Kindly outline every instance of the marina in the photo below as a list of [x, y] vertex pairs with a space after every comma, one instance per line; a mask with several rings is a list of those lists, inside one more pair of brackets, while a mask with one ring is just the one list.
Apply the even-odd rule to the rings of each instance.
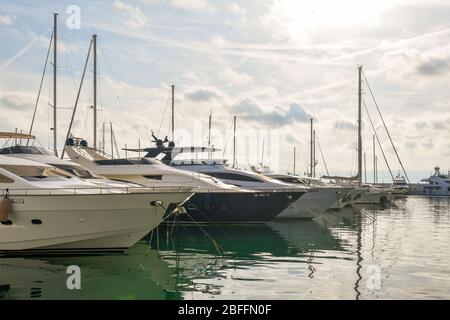
[[[139, 242], [123, 254], [27, 257], [1, 257], [0, 264], [3, 278], [0, 296], [7, 299], [241, 299], [449, 299], [449, 280], [447, 268], [448, 242], [450, 224], [449, 213], [450, 204], [447, 198], [431, 198], [414, 196], [390, 209], [365, 209], [363, 214], [347, 211], [339, 216], [334, 214], [324, 216], [318, 221], [276, 221], [256, 226], [252, 225], [205, 226], [205, 230], [227, 251], [220, 254], [200, 229], [190, 226], [180, 227], [178, 246], [175, 233], [166, 238], [166, 226], [160, 227], [159, 251], [155, 234], [149, 247], [150, 235]], [[65, 290], [67, 265], [79, 264], [84, 273], [81, 292]]]
[[[222, 59], [247, 70], [244, 77], [227, 67], [227, 85], [210, 76], [227, 64], [194, 63], [191, 70], [188, 60], [200, 57], [218, 58], [203, 47], [170, 65], [170, 54], [193, 48], [144, 36], [154, 27], [138, 7], [118, 0], [112, 5], [116, 11], [133, 15], [138, 19], [119, 32], [104, 27], [101, 21], [88, 20], [91, 28], [71, 27], [82, 9], [73, 4], [62, 14], [54, 11], [43, 25], [52, 27], [0, 67], [12, 75], [24, 73], [21, 63], [34, 70], [28, 82], [9, 81], [0, 76], [0, 300], [347, 300], [450, 299], [450, 170], [445, 170], [448, 144], [442, 143], [450, 118], [437, 121], [424, 105], [415, 112], [409, 110], [416, 100], [405, 102], [410, 95], [418, 96], [426, 91], [404, 87], [411, 71], [396, 79], [390, 68], [374, 65], [371, 49], [313, 63], [285, 61], [287, 65], [299, 63], [318, 70], [281, 81], [290, 68], [273, 70], [262, 76], [249, 76], [265, 57], [252, 54], [245, 57], [233, 51], [235, 45], [214, 37], [209, 41], [220, 49]], [[214, 317], [213, 307], [184, 304], [178, 314]], [[272, 305], [228, 306], [238, 314], [270, 314]], [[19, 16], [3, 15], [0, 8], [0, 27], [5, 30], [23, 27], [15, 23]], [[281, 3], [293, 10], [298, 6], [283, 0], [274, 0], [269, 14], [279, 11]], [[314, 89], [302, 79], [327, 73]], [[235, 3], [225, 10], [251, 14]], [[440, 74], [433, 69], [416, 67], [416, 72]], [[158, 61], [148, 58], [149, 54], [159, 55], [158, 49], [166, 53]], [[375, 50], [389, 50], [379, 64], [397, 51], [380, 47]], [[431, 128], [441, 140], [437, 153]], [[420, 150], [435, 150], [424, 159]], [[265, 87], [273, 74], [276, 85]], [[444, 107], [429, 106], [445, 115]], [[123, 44], [133, 42], [134, 50]], [[7, 6], [14, 13], [19, 7]]]

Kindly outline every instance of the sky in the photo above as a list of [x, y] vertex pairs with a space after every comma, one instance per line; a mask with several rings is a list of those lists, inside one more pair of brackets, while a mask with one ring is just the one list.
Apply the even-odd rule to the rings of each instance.
[[[208, 116], [212, 113], [212, 144], [224, 151], [218, 156], [232, 157], [232, 118], [237, 115], [237, 161], [242, 168], [262, 162], [281, 172], [293, 171], [293, 151], [296, 147], [296, 173], [305, 173], [309, 159], [310, 118], [314, 119], [318, 142], [316, 147], [317, 175], [328, 174], [355, 175], [357, 166], [357, 66], [361, 65], [409, 177], [413, 181], [426, 177], [438, 164], [445, 173], [450, 167], [450, 107], [449, 73], [450, 69], [450, 1], [428, 1], [404, 0], [383, 1], [329, 0], [300, 1], [296, 0], [221, 1], [209, 0], [16, 1], [0, 0], [0, 131], [29, 130], [53, 26], [53, 12], [58, 12], [58, 147], [62, 148], [75, 101], [91, 37], [94, 33], [98, 35], [98, 99], [99, 111], [98, 134], [102, 138], [102, 124], [112, 122], [118, 146], [137, 148], [139, 139], [142, 146], [151, 144], [151, 130], [163, 137], [170, 134], [170, 87], [175, 84], [175, 140], [178, 145], [206, 145], [208, 138]], [[44, 147], [52, 147], [52, 56], [44, 80], [33, 132]], [[92, 84], [93, 70], [91, 58], [88, 65], [72, 133], [93, 142]], [[363, 80], [363, 98], [394, 176], [401, 169], [366, 84]], [[367, 181], [373, 178], [372, 126], [363, 108], [363, 150], [366, 155]], [[378, 145], [379, 181], [391, 181]]]

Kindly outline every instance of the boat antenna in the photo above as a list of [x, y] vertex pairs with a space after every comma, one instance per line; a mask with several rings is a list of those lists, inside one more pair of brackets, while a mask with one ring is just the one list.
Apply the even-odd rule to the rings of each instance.
[[[72, 114], [71, 119], [66, 136], [66, 142], [68, 138], [69, 138], [73, 123], [80, 96], [81, 91], [87, 67], [89, 60], [89, 58], [93, 42], [93, 40], [91, 40], [86, 58], [84, 67], [81, 79], [76, 98], [75, 103]], [[63, 159], [65, 152], [65, 151], [64, 147], [61, 155], [61, 159]]]
[[53, 129], [53, 139], [54, 149], [54, 153], [58, 158], [57, 143], [57, 21], [58, 13], [54, 13], [54, 19], [53, 42]]
[[365, 74], [363, 73], [364, 78], [367, 86], [371, 95], [373, 101], [375, 105], [382, 122], [387, 134], [392, 146], [400, 165], [406, 178], [408, 182], [410, 185], [410, 181], [402, 162], [400, 158], [389, 131], [382, 115], [379, 107], [374, 96], [374, 95], [368, 82]]

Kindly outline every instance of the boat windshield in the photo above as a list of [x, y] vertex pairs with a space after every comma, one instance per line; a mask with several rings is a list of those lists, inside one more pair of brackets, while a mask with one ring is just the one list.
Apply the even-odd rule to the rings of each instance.
[[1, 168], [15, 175], [23, 178], [30, 181], [52, 180], [63, 180], [73, 178], [63, 171], [54, 167], [29, 166], [11, 165], [2, 165]]
[[158, 164], [158, 161], [152, 159], [146, 158], [140, 158], [136, 159], [115, 159], [97, 160], [93, 162], [95, 163], [102, 166], [113, 165], [149, 165]]
[[62, 164], [51, 164], [54, 166], [58, 168], [76, 176], [83, 179], [101, 179], [102, 177], [96, 175], [90, 171], [81, 167], [76, 166], [72, 165]]
[[28, 154], [47, 155], [51, 155], [51, 153], [47, 150], [45, 148], [33, 146], [25, 146], [15, 145], [17, 146], [13, 146], [0, 149], [0, 154]]

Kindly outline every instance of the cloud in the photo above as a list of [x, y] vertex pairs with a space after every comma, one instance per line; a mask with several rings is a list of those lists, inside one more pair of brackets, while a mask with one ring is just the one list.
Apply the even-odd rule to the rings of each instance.
[[207, 89], [206, 89], [201, 88], [196, 90], [184, 93], [184, 96], [188, 99], [192, 101], [199, 102], [207, 102], [213, 99], [218, 98], [222, 95], [214, 91]]
[[12, 110], [20, 110], [28, 108], [32, 108], [34, 105], [34, 101], [35, 97], [28, 93], [15, 91], [6, 93], [0, 91], [0, 108], [6, 108]]
[[288, 143], [293, 144], [299, 144], [300, 142], [300, 140], [296, 137], [293, 135], [289, 133], [287, 135], [286, 133], [285, 139]]
[[181, 9], [186, 11], [203, 12], [214, 12], [217, 10], [216, 6], [211, 3], [207, 0], [168, 0], [168, 3], [172, 6], [178, 9]]
[[241, 100], [232, 106], [232, 110], [237, 113], [242, 117], [247, 120], [275, 126], [282, 126], [295, 123], [296, 122], [307, 122], [311, 117], [299, 104], [291, 103], [287, 111], [280, 108], [276, 110], [268, 112], [263, 110], [263, 108], [257, 99], [250, 98], [246, 98]]
[[420, 62], [416, 68], [417, 72], [422, 75], [433, 76], [445, 74], [449, 69], [450, 67], [450, 62], [448, 58], [429, 58], [424, 61]]
[[433, 121], [432, 124], [433, 128], [437, 130], [439, 130], [446, 129], [448, 126], [445, 121]]
[[432, 139], [431, 138], [427, 138], [423, 143], [422, 141], [422, 147], [426, 149], [430, 149], [434, 147], [434, 143]]
[[335, 129], [348, 130], [355, 131], [357, 127], [356, 126], [353, 122], [346, 120], [340, 120], [335, 123]]
[[0, 25], [5, 26], [12, 26], [14, 24], [14, 20], [16, 20], [12, 17], [7, 15], [0, 15]]
[[414, 122], [416, 123], [414, 124], [417, 129], [422, 129], [428, 127], [428, 123], [424, 121], [416, 121], [418, 122]]
[[137, 28], [145, 26], [147, 23], [147, 18], [138, 6], [134, 6], [130, 4], [122, 2], [123, 1], [117, 0], [114, 3], [114, 7], [118, 10], [127, 12], [130, 16], [131, 17], [129, 21], [128, 20], [127, 25], [133, 28]]

